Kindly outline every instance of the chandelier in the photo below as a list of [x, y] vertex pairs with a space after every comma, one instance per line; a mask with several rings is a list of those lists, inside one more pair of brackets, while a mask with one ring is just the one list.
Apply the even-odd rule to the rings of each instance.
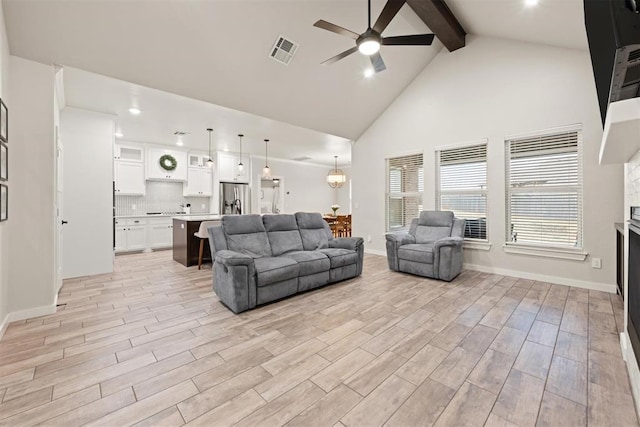
[[338, 169], [337, 164], [337, 157], [339, 156], [334, 156], [334, 160], [335, 164], [334, 169], [330, 170], [327, 176], [327, 181], [328, 185], [332, 188], [340, 188], [346, 181], [346, 177], [342, 170]]

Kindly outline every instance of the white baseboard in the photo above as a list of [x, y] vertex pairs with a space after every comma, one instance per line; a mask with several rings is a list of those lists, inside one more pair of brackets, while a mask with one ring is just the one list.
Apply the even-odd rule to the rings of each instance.
[[56, 304], [53, 305], [38, 307], [30, 309], [22, 310], [8, 313], [0, 326], [0, 340], [1, 340], [9, 324], [13, 322], [45, 315], [52, 314], [56, 312]]
[[377, 255], [386, 257], [386, 251], [383, 251], [371, 249], [366, 249], [365, 247], [364, 253], [369, 254]]
[[640, 401], [640, 370], [638, 366], [628, 334], [624, 332], [620, 334], [620, 344], [623, 358], [626, 364], [633, 396], [636, 403], [635, 407], [638, 415], [640, 418], [640, 414], [638, 402]]
[[616, 293], [618, 287], [614, 284], [606, 284], [595, 282], [591, 282], [561, 277], [545, 275], [534, 273], [512, 270], [484, 266], [464, 263], [464, 269], [478, 271], [486, 273], [502, 275], [550, 283], [570, 286], [612, 293]]

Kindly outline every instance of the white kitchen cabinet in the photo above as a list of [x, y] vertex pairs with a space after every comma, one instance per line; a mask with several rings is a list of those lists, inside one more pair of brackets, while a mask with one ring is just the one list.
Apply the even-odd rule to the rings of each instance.
[[244, 166], [243, 170], [239, 172], [238, 165], [240, 161], [240, 156], [232, 153], [218, 153], [218, 171], [219, 181], [224, 182], [234, 182], [247, 183], [249, 182], [250, 160], [244, 156], [242, 158], [242, 162]]
[[147, 223], [146, 219], [116, 219], [116, 234], [115, 251], [117, 252], [138, 251], [147, 249]]
[[188, 156], [188, 165], [191, 169], [192, 167], [203, 168], [209, 168], [208, 159], [209, 161], [209, 155], [204, 153], [200, 153], [190, 152]]
[[134, 162], [138, 162], [143, 163], [144, 159], [144, 148], [141, 146], [132, 145], [124, 144], [115, 144], [114, 149], [114, 160], [124, 160]]
[[145, 185], [144, 168], [144, 164], [140, 162], [119, 160], [114, 160], [115, 188], [116, 195], [144, 195], [146, 187]]
[[[183, 151], [159, 148], [149, 148], [147, 152], [147, 163], [147, 179], [150, 180], [175, 181], [187, 181], [188, 165], [188, 158], [187, 153]], [[173, 156], [176, 161], [176, 165], [175, 169], [169, 171], [160, 166], [160, 158], [167, 154]]]
[[185, 184], [183, 194], [186, 197], [212, 197], [212, 171], [208, 168], [204, 168], [190, 167], [188, 173], [188, 180]]
[[149, 218], [147, 231], [148, 240], [148, 248], [151, 249], [167, 248], [172, 246], [173, 228], [173, 222], [171, 217], [164, 217], [160, 218]]

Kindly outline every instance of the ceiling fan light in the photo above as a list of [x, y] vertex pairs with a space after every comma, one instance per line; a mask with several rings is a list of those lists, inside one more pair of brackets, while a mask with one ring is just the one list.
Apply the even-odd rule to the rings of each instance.
[[374, 38], [366, 39], [358, 44], [358, 50], [363, 54], [368, 56], [372, 55], [376, 53], [380, 50], [380, 42]]

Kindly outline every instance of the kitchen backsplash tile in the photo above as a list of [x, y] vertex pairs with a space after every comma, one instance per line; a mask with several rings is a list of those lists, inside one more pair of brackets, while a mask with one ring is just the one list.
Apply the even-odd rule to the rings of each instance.
[[[209, 207], [210, 199], [199, 197], [183, 197], [183, 184], [175, 182], [146, 181], [146, 196], [130, 196], [116, 195], [115, 200], [116, 216], [143, 215], [149, 212], [176, 212], [184, 210], [180, 205], [191, 204], [191, 213], [209, 213]], [[204, 209], [201, 207], [204, 203]], [[135, 204], [135, 210], [132, 208]]]

